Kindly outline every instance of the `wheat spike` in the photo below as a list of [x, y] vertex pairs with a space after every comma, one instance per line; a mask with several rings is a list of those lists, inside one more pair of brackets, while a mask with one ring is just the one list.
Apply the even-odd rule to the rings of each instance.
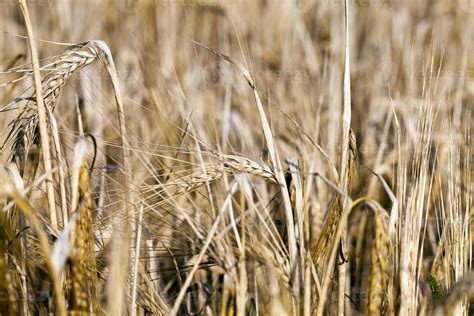
[[79, 181], [79, 206], [77, 212], [79, 212], [79, 217], [73, 234], [73, 251], [71, 263], [72, 297], [72, 310], [76, 312], [88, 312], [92, 311], [97, 312], [98, 308], [97, 289], [97, 280], [95, 275], [96, 267], [96, 262], [94, 254], [94, 239], [92, 223], [92, 214], [91, 212], [92, 204], [89, 192], [89, 179], [86, 160], [84, 160], [80, 170]]
[[275, 175], [269, 166], [265, 164], [256, 162], [248, 158], [234, 155], [219, 155], [222, 165], [207, 167], [205, 172], [198, 172], [187, 177], [180, 179], [176, 184], [178, 188], [174, 193], [174, 197], [191, 192], [196, 190], [207, 183], [212, 183], [221, 179], [224, 173], [231, 175], [239, 173], [245, 173], [261, 177], [267, 181], [274, 183], [277, 183]]
[[[95, 61], [101, 59], [101, 51], [92, 40], [68, 47], [48, 68], [52, 68], [44, 77], [42, 81], [42, 91], [44, 102], [48, 112], [52, 113], [54, 110], [61, 92], [71, 75], [77, 71], [89, 65]], [[38, 119], [38, 114], [35, 107], [27, 103], [21, 112], [9, 125], [10, 130], [7, 138], [3, 146], [8, 142], [12, 143], [13, 154], [12, 159], [20, 162], [20, 167], [24, 163], [25, 157], [34, 143], [39, 144]], [[15, 103], [25, 100], [29, 102], [36, 102], [35, 93], [29, 97], [25, 98], [18, 98], [11, 102]]]
[[375, 234], [371, 252], [371, 263], [369, 280], [368, 285], [368, 297], [366, 303], [366, 314], [370, 315], [379, 314], [385, 314], [387, 311], [387, 290], [389, 282], [390, 252], [390, 239], [388, 233], [388, 214], [382, 209], [379, 211], [375, 211]]

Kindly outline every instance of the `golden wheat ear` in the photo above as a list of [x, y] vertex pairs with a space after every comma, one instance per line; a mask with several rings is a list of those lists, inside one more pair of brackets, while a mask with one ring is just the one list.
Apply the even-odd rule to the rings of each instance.
[[[260, 163], [245, 157], [234, 155], [230, 155], [218, 154], [220, 164], [216, 166], [213, 165], [206, 168], [205, 172], [202, 171], [196, 172], [188, 176], [182, 177], [171, 185], [177, 187], [171, 196], [175, 197], [195, 191], [207, 184], [214, 183], [220, 180], [225, 175], [235, 175], [241, 173], [252, 175], [259, 177], [270, 183], [277, 183], [276, 176], [270, 167], [264, 163]], [[160, 185], [154, 186], [155, 194], [162, 196], [166, 188], [169, 184]]]
[[[50, 69], [42, 79], [41, 85], [44, 104], [52, 114], [53, 113], [60, 95], [68, 80], [74, 73], [89, 65], [95, 61], [100, 59], [100, 51], [90, 42], [85, 42], [68, 47], [52, 64], [46, 65]], [[20, 113], [9, 125], [10, 130], [4, 144], [10, 143], [14, 146], [12, 152], [19, 154], [27, 155], [31, 147], [35, 143], [39, 144], [38, 119], [38, 115], [36, 107], [27, 103], [24, 108]], [[35, 93], [27, 97], [14, 99], [11, 103], [18, 103], [24, 101], [36, 103], [36, 98]]]
[[374, 203], [373, 209], [375, 225], [375, 235], [373, 241], [371, 252], [371, 261], [370, 272], [367, 289], [368, 296], [366, 303], [366, 314], [373, 315], [381, 312], [382, 314], [393, 313], [393, 307], [390, 303], [388, 290], [390, 279], [392, 275], [391, 249], [390, 247], [391, 243], [388, 231], [389, 216], [381, 206]]
[[92, 202], [89, 189], [89, 173], [87, 159], [87, 145], [82, 135], [74, 147], [74, 156], [71, 187], [72, 193], [72, 207], [71, 212], [72, 216], [69, 225], [64, 231], [64, 244], [68, 244], [68, 251], [61, 260], [64, 264], [65, 257], [69, 257], [69, 272], [67, 275], [66, 283], [71, 287], [70, 298], [70, 310], [74, 312], [96, 314], [99, 309], [97, 277], [96, 276], [95, 237], [93, 232], [92, 215]]
[[21, 288], [21, 284], [15, 280], [13, 269], [9, 266], [9, 262], [8, 258], [12, 252], [14, 256], [20, 257], [20, 253], [21, 249], [17, 246], [11, 247], [15, 244], [19, 244], [14, 240], [17, 239], [14, 228], [11, 224], [8, 218], [8, 213], [2, 208], [0, 208], [0, 291], [4, 296], [0, 301], [0, 310], [9, 315], [15, 315], [19, 313], [17, 305], [17, 297], [14, 293], [18, 291], [24, 292]]
[[53, 259], [51, 247], [49, 241], [49, 237], [44, 228], [48, 227], [50, 231], [54, 232], [54, 228], [50, 227], [44, 222], [35, 209], [27, 199], [23, 191], [21, 191], [15, 180], [18, 176], [12, 175], [2, 168], [0, 168], [0, 183], [2, 188], [1, 195], [11, 198], [16, 204], [31, 226], [32, 231], [37, 235], [37, 242], [45, 265], [54, 290], [55, 300], [55, 306], [59, 314], [64, 315], [66, 314], [66, 310], [62, 285], [58, 277], [57, 268]]

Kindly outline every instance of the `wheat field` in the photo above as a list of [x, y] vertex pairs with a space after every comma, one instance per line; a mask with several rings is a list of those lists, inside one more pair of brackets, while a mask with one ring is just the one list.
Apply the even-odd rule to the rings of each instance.
[[474, 3], [469, 0], [102, 0], [0, 0], [0, 315], [434, 315], [474, 315], [474, 278], [472, 256], [474, 205]]

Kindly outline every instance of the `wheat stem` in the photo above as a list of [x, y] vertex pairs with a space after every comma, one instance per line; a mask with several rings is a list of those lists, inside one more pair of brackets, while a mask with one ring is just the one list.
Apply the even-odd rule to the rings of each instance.
[[33, 72], [34, 83], [39, 123], [43, 158], [44, 170], [46, 174], [48, 174], [46, 181], [46, 188], [47, 192], [50, 221], [53, 228], [57, 229], [57, 219], [53, 180], [51, 172], [52, 167], [48, 133], [47, 126], [45, 106], [42, 93], [42, 88], [39, 61], [30, 18], [28, 8], [25, 0], [18, 0], [19, 4], [25, 20], [25, 25], [27, 30], [29, 46], [31, 55]]
[[[341, 156], [340, 179], [340, 184], [341, 188], [344, 192], [348, 192], [349, 184], [349, 152], [350, 140], [351, 118], [351, 92], [350, 69], [349, 31], [349, 17], [348, 0], [344, 0], [344, 7], [345, 39], [345, 50], [344, 75], [343, 100], [344, 104], [343, 109], [341, 143]], [[344, 263], [338, 266], [339, 273], [338, 284], [338, 316], [344, 316], [346, 281], [346, 271], [347, 265]], [[342, 233], [341, 245], [343, 253], [345, 250], [345, 242], [347, 239], [347, 231], [345, 226]], [[347, 200], [343, 198], [343, 203], [340, 204], [344, 207]]]

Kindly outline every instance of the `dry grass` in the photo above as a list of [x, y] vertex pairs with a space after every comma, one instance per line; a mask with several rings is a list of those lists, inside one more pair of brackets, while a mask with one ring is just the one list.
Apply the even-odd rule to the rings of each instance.
[[472, 125], [474, 96], [471, 31], [474, 12], [467, 1], [412, 2], [407, 0], [391, 1], [156, 1], [140, 0], [135, 2], [117, 1], [77, 2], [67, 1], [4, 2], [0, 15], [2, 50], [0, 54], [0, 204], [0, 315], [32, 314], [287, 315], [471, 315], [474, 289], [472, 269], [473, 167]]

